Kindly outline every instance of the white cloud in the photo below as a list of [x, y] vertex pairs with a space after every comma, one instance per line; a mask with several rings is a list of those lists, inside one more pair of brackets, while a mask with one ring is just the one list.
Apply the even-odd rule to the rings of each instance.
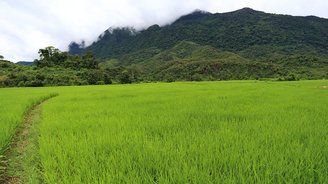
[[0, 0], [0, 54], [13, 61], [28, 60], [32, 60], [38, 56], [37, 51], [41, 48], [52, 45], [61, 49], [65, 50], [71, 41], [78, 41], [84, 39], [90, 44], [98, 35], [111, 26], [133, 26], [139, 29], [155, 24], [163, 25], [171, 22], [178, 17], [188, 13], [196, 9], [200, 9], [212, 12], [227, 12], [246, 7], [273, 13], [279, 13], [297, 15], [315, 15], [323, 17], [328, 17], [328, 1], [318, 0], [274, 0], [276, 1], [263, 0], [177, 0], [77, 0]]

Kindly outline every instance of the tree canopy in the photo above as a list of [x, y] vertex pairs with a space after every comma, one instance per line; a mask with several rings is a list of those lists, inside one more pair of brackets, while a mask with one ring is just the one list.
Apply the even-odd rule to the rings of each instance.
[[51, 46], [50, 46], [43, 49], [40, 49], [38, 53], [39, 53], [39, 59], [35, 59], [34, 63], [38, 68], [49, 67], [59, 66], [68, 68], [79, 69], [81, 68], [94, 69], [98, 67], [99, 60], [98, 62], [91, 52], [87, 52], [80, 56], [76, 55], [72, 55], [67, 52], [62, 52], [58, 49]]

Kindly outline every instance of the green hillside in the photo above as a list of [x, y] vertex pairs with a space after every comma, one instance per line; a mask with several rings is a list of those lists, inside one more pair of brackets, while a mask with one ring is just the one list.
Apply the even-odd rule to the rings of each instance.
[[[76, 43], [71, 45], [70, 53], [78, 53], [90, 50], [99, 58], [110, 58], [149, 48], [168, 49], [174, 46], [181, 41], [188, 40], [203, 45], [207, 45], [229, 51], [244, 53], [247, 57], [257, 57], [261, 55], [266, 57], [278, 54], [299, 54], [299, 53], [327, 55], [328, 41], [328, 20], [312, 16], [306, 17], [299, 17], [284, 15], [269, 14], [247, 8], [232, 12], [211, 14], [207, 12], [197, 11], [181, 17], [170, 25], [161, 27], [157, 25], [154, 25], [145, 30], [137, 31], [132, 28], [124, 28], [108, 29], [100, 36], [96, 42], [84, 49], [77, 49]], [[265, 49], [260, 49], [257, 53], [259, 46]], [[271, 52], [264, 52], [268, 50]]]
[[201, 11], [197, 11], [179, 18], [171, 24], [162, 27], [154, 25], [144, 30], [138, 31], [132, 28], [118, 28], [106, 30], [94, 43], [87, 47], [83, 44], [71, 43], [69, 47], [69, 52], [63, 52], [53, 47], [48, 47], [39, 50], [40, 58], [34, 61], [33, 66], [22, 66], [7, 61], [0, 57], [0, 86], [42, 86], [103, 84], [122, 83], [131, 83], [161, 81], [171, 82], [176, 81], [234, 80], [264, 79], [277, 80], [320, 79], [328, 79], [328, 20], [312, 16], [304, 17], [270, 14], [245, 8], [234, 12], [213, 14]]
[[279, 66], [272, 65], [268, 65], [265, 63], [256, 63], [232, 52], [224, 51], [208, 46], [203, 46], [190, 42], [182, 41], [172, 48], [164, 51], [147, 60], [147, 61], [141, 64], [146, 68], [146, 73], [151, 73], [155, 80], [214, 80], [237, 79], [254, 79], [259, 77], [257, 76], [266, 76], [275, 77], [275, 72], [279, 71]]
[[171, 24], [162, 27], [154, 25], [144, 30], [137, 31], [132, 28], [119, 28], [106, 30], [94, 43], [87, 47], [80, 46], [76, 43], [70, 44], [70, 54], [80, 54], [89, 51], [93, 52], [96, 57], [105, 61], [115, 61], [116, 66], [123, 66], [129, 68], [140, 78], [150, 80], [215, 80], [238, 79], [277, 78], [293, 78], [318, 79], [327, 78], [328, 72], [328, 20], [312, 16], [304, 17], [270, 14], [245, 8], [233, 12], [212, 14], [207, 12], [197, 11], [181, 17]]
[[215, 48], [211, 46], [205, 46], [188, 41], [182, 41], [173, 47], [168, 49], [163, 50], [152, 48], [130, 53], [116, 58], [113, 64], [113, 59], [101, 65], [104, 66], [111, 64], [109, 68], [126, 67], [129, 72], [133, 75], [134, 81], [173, 81], [180, 80], [184, 81], [212, 80], [251, 79], [272, 78], [284, 80], [305, 79], [318, 79], [327, 78], [328, 64], [327, 60], [323, 57], [297, 54], [293, 55], [281, 55], [274, 57], [266, 58], [260, 57], [256, 58], [247, 57], [242, 53], [235, 53]]

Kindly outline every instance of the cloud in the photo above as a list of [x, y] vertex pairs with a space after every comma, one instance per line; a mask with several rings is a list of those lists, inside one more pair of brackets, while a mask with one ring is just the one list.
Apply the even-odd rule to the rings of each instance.
[[138, 29], [145, 28], [153, 24], [165, 25], [173, 21], [180, 16], [188, 13], [196, 9], [202, 9], [213, 13], [220, 12], [227, 12], [246, 7], [273, 13], [277, 13], [297, 15], [315, 15], [323, 17], [328, 17], [328, 2], [321, 0], [292, 0], [288, 1], [282, 0], [271, 1], [267, 0], [183, 0], [82, 0], [31, 0], [27, 1], [23, 0], [1, 0], [0, 3], [0, 54], [13, 61], [32, 60], [38, 57], [38, 49], [51, 45], [66, 51], [68, 44], [72, 41], [79, 41], [83, 39], [89, 44], [100, 34], [109, 27], [133, 26]]

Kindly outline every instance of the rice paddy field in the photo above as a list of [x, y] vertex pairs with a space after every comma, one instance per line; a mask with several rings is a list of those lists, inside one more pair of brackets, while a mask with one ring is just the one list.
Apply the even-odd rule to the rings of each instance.
[[59, 95], [44, 103], [38, 129], [38, 153], [44, 183], [161, 183], [328, 183], [328, 88], [328, 81], [270, 82], [249, 81], [160, 83], [146, 84], [99, 86], [0, 89], [0, 106], [1, 112], [0, 147], [4, 150], [25, 112], [33, 103], [54, 93]]
[[32, 106], [40, 101], [45, 98], [47, 94], [42, 90], [30, 88], [20, 89], [15, 89], [12, 88], [8, 89], [0, 89], [0, 113], [1, 111], [0, 120], [1, 125], [0, 132], [0, 153], [2, 153], [7, 146], [10, 140], [14, 136], [15, 130], [19, 125], [23, 119], [23, 114]]

